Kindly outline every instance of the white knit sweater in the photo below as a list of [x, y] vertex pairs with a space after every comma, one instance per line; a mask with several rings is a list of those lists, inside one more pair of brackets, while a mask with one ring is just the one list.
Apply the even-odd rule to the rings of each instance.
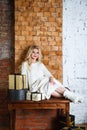
[[27, 85], [28, 86], [29, 86], [30, 91], [35, 92], [33, 91], [37, 91], [45, 94], [46, 98], [49, 99], [51, 95], [52, 92], [58, 87], [63, 87], [63, 85], [58, 81], [54, 78], [55, 84], [56, 85], [51, 85], [49, 82], [49, 78], [50, 76], [54, 77], [52, 75], [45, 66], [42, 62], [39, 62], [33, 63], [29, 66], [27, 62], [25, 62], [27, 61], [23, 62], [21, 72], [21, 74], [26, 75]]

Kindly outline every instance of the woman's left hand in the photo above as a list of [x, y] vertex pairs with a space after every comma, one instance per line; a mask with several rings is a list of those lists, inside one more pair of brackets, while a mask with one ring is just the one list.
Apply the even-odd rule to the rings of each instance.
[[54, 82], [53, 77], [49, 77], [49, 82], [53, 85], [56, 83]]

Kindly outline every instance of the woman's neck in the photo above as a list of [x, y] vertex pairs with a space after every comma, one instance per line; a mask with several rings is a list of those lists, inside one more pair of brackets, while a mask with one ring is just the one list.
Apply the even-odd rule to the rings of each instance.
[[32, 63], [36, 63], [37, 61], [34, 59], [32, 59]]

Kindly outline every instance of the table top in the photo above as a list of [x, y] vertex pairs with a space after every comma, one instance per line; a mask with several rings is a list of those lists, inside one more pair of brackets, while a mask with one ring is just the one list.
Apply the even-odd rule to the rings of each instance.
[[62, 97], [63, 98], [53, 98], [55, 97], [51, 98], [48, 100], [47, 99], [38, 101], [26, 100], [10, 100], [9, 99], [8, 104], [26, 104], [33, 103], [31, 104], [35, 103], [33, 104], [37, 103], [35, 104], [40, 103], [40, 104], [43, 103], [47, 103], [45, 104], [49, 103], [53, 104], [51, 103], [61, 103], [59, 102], [64, 103], [69, 103], [71, 101], [67, 99], [66, 99]]
[[34, 101], [27, 100], [19, 101], [9, 101], [8, 104], [8, 110], [12, 110], [23, 109], [58, 109], [59, 108], [64, 109], [65, 107], [69, 107], [70, 100], [63, 98], [52, 98], [48, 100]]

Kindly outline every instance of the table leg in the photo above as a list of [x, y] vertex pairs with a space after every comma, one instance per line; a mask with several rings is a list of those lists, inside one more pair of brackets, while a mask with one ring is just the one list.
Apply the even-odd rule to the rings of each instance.
[[15, 118], [16, 114], [15, 116], [15, 110], [11, 110], [10, 113], [10, 130], [15, 130]]
[[69, 117], [69, 104], [66, 104], [66, 111], [65, 109], [66, 113], [66, 125], [68, 128], [70, 124]]

